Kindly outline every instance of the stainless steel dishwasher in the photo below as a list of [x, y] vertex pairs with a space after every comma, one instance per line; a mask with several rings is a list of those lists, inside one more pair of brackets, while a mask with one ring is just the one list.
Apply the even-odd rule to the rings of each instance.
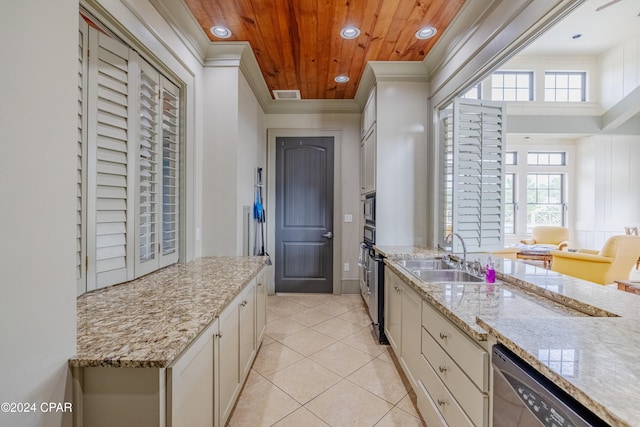
[[609, 426], [584, 406], [558, 387], [512, 352], [502, 345], [498, 344], [493, 346], [492, 355], [492, 362], [494, 370], [493, 379], [493, 427], [538, 427], [543, 426], [564, 427]]

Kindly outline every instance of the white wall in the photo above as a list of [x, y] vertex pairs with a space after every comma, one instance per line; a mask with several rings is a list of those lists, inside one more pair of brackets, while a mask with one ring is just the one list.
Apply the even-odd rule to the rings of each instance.
[[612, 107], [635, 89], [640, 86], [640, 36], [637, 36], [614, 48], [601, 55], [600, 60], [600, 66], [602, 74], [601, 84], [602, 98], [602, 105], [606, 110]]
[[640, 169], [637, 164], [640, 157], [640, 136], [591, 136], [583, 139], [577, 146], [576, 194], [580, 195], [576, 211], [575, 232], [577, 247], [599, 249], [609, 236], [624, 234], [624, 226], [640, 227], [640, 193], [636, 184], [640, 181]]
[[40, 402], [71, 402], [67, 360], [75, 354], [76, 334], [75, 264], [76, 180], [78, 3], [72, 0], [48, 1], [29, 0], [20, 2], [2, 2], [0, 9], [0, 27], [2, 67], [0, 86], [3, 100], [0, 115], [2, 155], [0, 159], [0, 199], [3, 207], [0, 211], [0, 346], [0, 402], [37, 402], [36, 413], [20, 414], [0, 413], [0, 426], [50, 426], [71, 425], [71, 414], [39, 412]]
[[[360, 158], [360, 114], [268, 114], [266, 118], [266, 128], [271, 129], [291, 129], [337, 131], [341, 134], [341, 145], [335, 147], [336, 151], [340, 150], [341, 165], [340, 170], [340, 203], [335, 205], [339, 213], [338, 217], [343, 219], [345, 214], [351, 214], [354, 222], [348, 223], [341, 221], [338, 230], [337, 223], [334, 231], [335, 241], [339, 241], [341, 253], [341, 262], [333, 266], [341, 271], [342, 281], [358, 280], [358, 270], [357, 266], [359, 245], [362, 238], [362, 225], [360, 221], [360, 174], [359, 170]], [[275, 155], [272, 162], [270, 157], [268, 168], [270, 177], [275, 173]], [[268, 246], [272, 247], [274, 242], [272, 222], [271, 220]], [[272, 204], [275, 199], [275, 188], [271, 187], [269, 191], [268, 197]], [[342, 268], [345, 262], [350, 264], [350, 270], [346, 272]], [[272, 255], [275, 250], [271, 249]]]
[[[262, 176], [263, 183], [266, 184], [266, 154], [267, 150], [266, 139], [265, 115], [250, 87], [245, 77], [241, 74], [239, 82], [239, 118], [238, 147], [239, 151], [237, 176], [238, 182], [238, 197], [236, 209], [236, 215], [239, 219], [242, 214], [244, 206], [251, 206], [251, 219], [253, 219], [254, 194], [256, 178], [256, 171], [259, 166], [263, 169]], [[246, 237], [242, 219], [237, 223], [237, 254], [242, 255], [243, 241]], [[254, 255], [254, 240], [253, 235], [256, 231], [255, 223], [251, 221], [249, 240], [249, 254]], [[263, 198], [266, 204], [266, 192], [263, 190]]]
[[[264, 114], [251, 90], [247, 81], [237, 66], [207, 66], [204, 72], [204, 108], [203, 189], [202, 193], [203, 213], [203, 228], [202, 251], [203, 256], [220, 255], [242, 255], [244, 231], [243, 226], [243, 206], [253, 206], [256, 169], [258, 166], [265, 167], [266, 157], [266, 132], [264, 122]], [[254, 249], [252, 239], [250, 249]]]

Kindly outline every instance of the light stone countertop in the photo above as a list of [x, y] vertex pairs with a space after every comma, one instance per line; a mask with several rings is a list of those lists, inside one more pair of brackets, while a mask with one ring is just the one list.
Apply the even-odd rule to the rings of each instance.
[[209, 325], [220, 312], [260, 271], [265, 265], [264, 257], [205, 257], [183, 264], [173, 265], [126, 283], [86, 293], [77, 298], [77, 353], [69, 362], [70, 367], [166, 367], [182, 352], [195, 337]]
[[[640, 406], [633, 402], [640, 393], [640, 296], [620, 291], [615, 286], [603, 286], [564, 275], [525, 263], [495, 257], [498, 280], [509, 283], [428, 284], [417, 279], [392, 260], [407, 254], [429, 253], [442, 254], [422, 248], [411, 251], [406, 248], [383, 247], [384, 253], [388, 256], [387, 265], [453, 322], [475, 339], [484, 341], [490, 334], [612, 426], [640, 426]], [[468, 259], [486, 261], [486, 254], [468, 254]]]

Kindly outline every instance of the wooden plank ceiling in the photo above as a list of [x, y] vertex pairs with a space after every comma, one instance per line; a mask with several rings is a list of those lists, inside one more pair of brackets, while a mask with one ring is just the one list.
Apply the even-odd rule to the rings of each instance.
[[[217, 24], [231, 29], [232, 36], [224, 41], [248, 41], [256, 57], [269, 90], [300, 90], [302, 99], [353, 99], [367, 61], [422, 61], [461, 8], [465, 0], [184, 0], [187, 5], [211, 41], [222, 41], [210, 33], [210, 28]], [[351, 40], [340, 38], [339, 31], [347, 25], [357, 26], [361, 32], [358, 38]], [[437, 30], [435, 37], [425, 40], [415, 38], [416, 31], [426, 26], [434, 26]], [[339, 75], [346, 75], [351, 79], [346, 83], [335, 83], [334, 78]]]

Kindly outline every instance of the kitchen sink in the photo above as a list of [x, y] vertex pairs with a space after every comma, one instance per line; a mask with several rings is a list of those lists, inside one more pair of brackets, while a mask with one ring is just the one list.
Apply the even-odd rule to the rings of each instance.
[[426, 282], [483, 282], [483, 279], [467, 272], [453, 269], [436, 270], [432, 269], [413, 269], [409, 271], [417, 277]]
[[418, 269], [421, 270], [443, 270], [452, 269], [453, 267], [446, 263], [440, 258], [405, 258], [401, 259], [395, 260], [399, 265], [410, 271]]

